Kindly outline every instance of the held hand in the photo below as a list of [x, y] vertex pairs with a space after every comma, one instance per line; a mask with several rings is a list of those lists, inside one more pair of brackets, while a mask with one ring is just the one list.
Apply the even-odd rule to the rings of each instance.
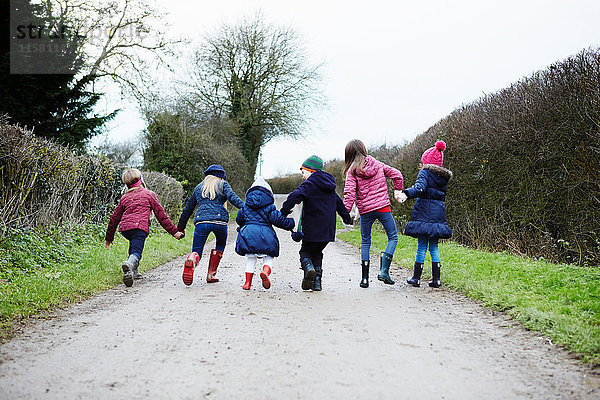
[[360, 216], [358, 210], [356, 206], [356, 204], [353, 204], [352, 208], [349, 213], [352, 220], [357, 221], [359, 221], [358, 220]]
[[110, 246], [112, 243], [113, 242], [105, 241], [105, 246], [106, 250], [110, 250]]
[[400, 203], [402, 203], [406, 201], [408, 197], [407, 196], [404, 192], [404, 191], [399, 190], [395, 190], [394, 192], [394, 196], [396, 200]]
[[185, 235], [184, 232], [180, 231], [179, 231], [174, 234], [174, 237], [178, 240], [182, 239]]

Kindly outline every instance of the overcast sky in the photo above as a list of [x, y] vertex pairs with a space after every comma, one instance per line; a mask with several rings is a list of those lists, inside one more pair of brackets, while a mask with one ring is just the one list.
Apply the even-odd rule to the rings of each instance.
[[[263, 149], [262, 175], [266, 178], [297, 171], [303, 160], [314, 153], [327, 160], [343, 158], [345, 144], [352, 139], [361, 139], [368, 147], [385, 143], [392, 145], [409, 141], [460, 106], [474, 101], [484, 94], [493, 93], [535, 72], [588, 48], [600, 48], [600, 0], [552, 0], [452, 1], [434, 0], [408, 1], [250, 0], [166, 0], [158, 2], [169, 15], [171, 34], [200, 38], [224, 22], [234, 23], [245, 15], [253, 16], [260, 9], [268, 22], [292, 27], [304, 37], [309, 54], [314, 63], [324, 62], [324, 91], [329, 104], [308, 128], [304, 138], [297, 140], [274, 140]], [[122, 104], [118, 98], [108, 98], [108, 104], [126, 109], [111, 125], [109, 139], [118, 141], [138, 133], [145, 127], [132, 105]]]

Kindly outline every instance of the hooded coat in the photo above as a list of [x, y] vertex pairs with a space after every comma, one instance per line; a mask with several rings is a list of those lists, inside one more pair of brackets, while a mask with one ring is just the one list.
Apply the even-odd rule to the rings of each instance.
[[404, 234], [409, 236], [416, 237], [423, 236], [431, 238], [450, 238], [452, 233], [446, 221], [445, 199], [448, 181], [452, 178], [452, 172], [445, 168], [432, 164], [428, 164], [423, 166], [417, 177], [415, 184], [411, 187], [403, 190], [408, 198], [416, 198], [412, 213], [412, 220], [405, 226]]
[[293, 192], [289, 194], [281, 209], [282, 215], [288, 215], [296, 204], [303, 203], [301, 221], [301, 228], [304, 236], [302, 240], [310, 242], [330, 242], [335, 240], [336, 222], [336, 211], [347, 225], [352, 223], [348, 210], [344, 206], [342, 201], [335, 191], [336, 187], [336, 182], [334, 176], [324, 171], [318, 170], [310, 175], [307, 180], [302, 183]]
[[284, 217], [276, 208], [274, 204], [274, 196], [268, 189], [262, 186], [253, 186], [246, 192], [246, 202], [240, 209], [237, 214], [236, 223], [240, 226], [235, 249], [236, 253], [240, 255], [253, 254], [262, 254], [274, 257], [279, 256], [279, 240], [272, 226], [287, 230], [293, 230], [295, 223], [293, 219]]
[[357, 170], [353, 171], [348, 171], [346, 178], [346, 183], [344, 189], [344, 204], [347, 210], [351, 210], [353, 204], [356, 203], [359, 214], [363, 214], [383, 208], [391, 204], [389, 199], [386, 178], [392, 179], [394, 189], [399, 190], [403, 189], [403, 177], [400, 171], [377, 160], [371, 156], [367, 156], [365, 160], [365, 164], [362, 172]]

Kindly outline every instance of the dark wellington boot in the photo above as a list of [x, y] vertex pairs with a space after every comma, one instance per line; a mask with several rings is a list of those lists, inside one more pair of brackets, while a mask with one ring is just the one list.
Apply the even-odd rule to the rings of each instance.
[[362, 260], [361, 265], [362, 263], [362, 279], [360, 283], [360, 287], [364, 288], [368, 288], [369, 286], [369, 274], [370, 260]]
[[309, 290], [313, 288], [314, 283], [316, 275], [316, 271], [310, 258], [304, 256], [301, 260], [301, 266], [304, 272], [304, 275], [301, 286], [303, 290]]
[[389, 270], [392, 260], [392, 255], [389, 254], [382, 251], [380, 259], [380, 273], [378, 276], [378, 280], [382, 281], [386, 284], [392, 285], [395, 283], [392, 279], [389, 274]]
[[316, 274], [314, 282], [312, 289], [314, 291], [321, 291], [322, 289], [321, 279], [322, 277], [322, 256], [317, 259], [315, 259], [314, 267], [316, 272]]
[[438, 288], [441, 287], [441, 281], [440, 277], [441, 273], [441, 266], [439, 262], [432, 262], [432, 281], [429, 282], [429, 286], [434, 288]]
[[423, 268], [423, 263], [419, 263], [415, 262], [414, 267], [413, 275], [411, 278], [407, 279], [407, 283], [415, 287], [420, 287], [420, 279], [422, 274]]

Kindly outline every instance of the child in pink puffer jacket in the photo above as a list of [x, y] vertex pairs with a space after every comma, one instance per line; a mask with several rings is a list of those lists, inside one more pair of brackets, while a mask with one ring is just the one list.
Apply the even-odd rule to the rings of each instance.
[[359, 140], [352, 140], [345, 147], [345, 170], [344, 206], [350, 211], [355, 203], [360, 215], [362, 279], [359, 285], [366, 289], [369, 285], [368, 275], [370, 264], [371, 228], [376, 219], [382, 224], [388, 237], [388, 241], [385, 251], [380, 254], [380, 272], [377, 278], [387, 284], [395, 284], [389, 274], [389, 269], [398, 240], [397, 227], [391, 212], [386, 178], [392, 179], [394, 190], [394, 196], [398, 201], [403, 187], [403, 178], [400, 171], [383, 163], [368, 155], [364, 143]]

